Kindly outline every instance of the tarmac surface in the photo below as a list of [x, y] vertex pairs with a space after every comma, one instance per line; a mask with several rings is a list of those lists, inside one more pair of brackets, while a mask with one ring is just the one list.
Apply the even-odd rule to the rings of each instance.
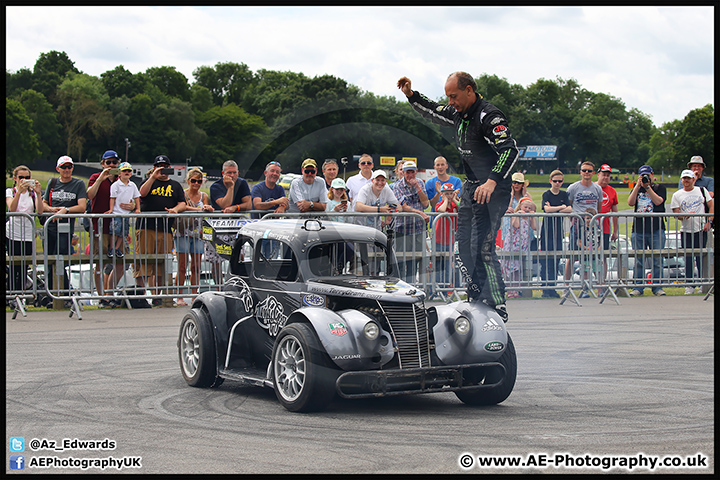
[[[583, 299], [583, 306], [546, 299], [510, 300], [508, 329], [517, 349], [518, 373], [515, 389], [503, 404], [481, 408], [465, 406], [451, 393], [358, 400], [336, 399], [325, 412], [309, 414], [288, 413], [277, 401], [271, 389], [246, 386], [229, 380], [215, 390], [187, 387], [180, 373], [176, 345], [180, 322], [188, 307], [84, 311], [81, 321], [65, 312], [29, 312], [27, 317], [6, 315], [6, 472], [13, 473], [21, 454], [24, 470], [40, 473], [538, 473], [714, 473], [714, 297], [622, 297], [620, 306], [611, 300]], [[485, 461], [506, 462], [505, 466], [480, 466]]]

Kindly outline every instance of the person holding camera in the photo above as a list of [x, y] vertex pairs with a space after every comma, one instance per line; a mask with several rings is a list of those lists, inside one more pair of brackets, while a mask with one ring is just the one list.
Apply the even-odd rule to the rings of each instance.
[[[645, 256], [639, 253], [645, 249], [663, 249], [665, 244], [664, 218], [651, 216], [645, 217], [641, 216], [635, 218], [632, 230], [631, 241], [635, 254], [635, 262], [633, 273], [636, 285], [629, 294], [633, 296], [640, 296], [644, 294], [644, 262]], [[638, 171], [639, 178], [628, 198], [628, 205], [634, 207], [634, 211], [638, 213], [666, 213], [665, 205], [666, 197], [666, 188], [660, 184], [654, 182], [654, 171], [649, 165], [642, 165]], [[653, 283], [661, 282], [662, 273], [662, 259], [660, 255], [651, 255], [653, 267], [652, 273]], [[665, 295], [664, 289], [653, 284], [652, 289], [653, 294], [657, 296]]]
[[[146, 180], [139, 189], [140, 195], [140, 212], [159, 212], [167, 214], [156, 217], [138, 217], [136, 225], [136, 252], [142, 259], [145, 254], [170, 254], [174, 246], [173, 236], [171, 230], [174, 226], [175, 220], [175, 214], [185, 211], [187, 205], [184, 191], [180, 183], [169, 178], [171, 167], [170, 159], [165, 155], [158, 155], [155, 159], [153, 169]], [[165, 285], [164, 262], [153, 263], [145, 261], [134, 271], [138, 287]], [[161, 303], [160, 299], [155, 299], [152, 304], [158, 307]]]
[[[24, 280], [29, 263], [14, 261], [13, 256], [32, 255], [35, 244], [35, 233], [32, 220], [24, 216], [9, 216], [6, 225], [6, 247], [10, 260], [10, 266], [9, 285], [7, 285], [7, 292], [19, 291], [24, 290], [25, 284]], [[39, 182], [33, 179], [30, 169], [24, 165], [19, 165], [13, 171], [13, 178], [14, 186], [6, 189], [6, 201], [8, 212], [31, 214], [36, 213], [40, 215], [43, 211], [42, 193]]]

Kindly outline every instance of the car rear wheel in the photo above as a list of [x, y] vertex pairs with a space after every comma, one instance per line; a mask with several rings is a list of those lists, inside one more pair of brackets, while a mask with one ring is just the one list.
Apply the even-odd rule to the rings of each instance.
[[181, 323], [178, 345], [179, 360], [182, 374], [186, 382], [191, 386], [204, 388], [218, 385], [223, 382], [217, 376], [215, 347], [211, 324], [205, 311], [194, 307], [186, 314]]
[[286, 326], [279, 334], [276, 340], [272, 359], [273, 381], [277, 398], [287, 410], [299, 412], [316, 411], [324, 409], [335, 396], [335, 381], [337, 377], [337, 369], [333, 367], [327, 354], [323, 349], [314, 330], [306, 324], [297, 323]]
[[[509, 333], [507, 337], [508, 342], [505, 351], [500, 357], [499, 362], [505, 367], [506, 373], [504, 380], [497, 386], [487, 389], [481, 389], [461, 391], [455, 392], [457, 397], [464, 403], [471, 405], [493, 405], [503, 402], [510, 394], [514, 387], [517, 371], [517, 360], [514, 345]], [[495, 370], [491, 370], [491, 374], [484, 378], [481, 383], [495, 383], [500, 380], [500, 374]]]

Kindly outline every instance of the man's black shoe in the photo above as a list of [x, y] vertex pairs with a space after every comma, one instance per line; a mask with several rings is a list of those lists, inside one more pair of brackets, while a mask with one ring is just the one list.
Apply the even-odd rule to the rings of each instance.
[[499, 305], [495, 305], [494, 308], [505, 324], [506, 323], [507, 323], [509, 317], [507, 311], [506, 306], [505, 304], [501, 304]]

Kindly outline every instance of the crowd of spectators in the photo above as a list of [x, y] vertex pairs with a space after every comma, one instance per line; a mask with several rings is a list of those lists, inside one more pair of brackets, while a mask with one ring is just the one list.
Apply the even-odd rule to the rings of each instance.
[[[74, 161], [68, 156], [60, 156], [55, 167], [59, 176], [50, 180], [44, 193], [27, 166], [19, 166], [12, 172], [13, 186], [6, 190], [7, 211], [29, 214], [11, 217], [6, 222], [6, 247], [9, 257], [32, 255], [34, 246], [32, 214], [104, 213], [116, 216], [90, 220], [94, 256], [102, 251], [111, 259], [102, 271], [93, 271], [97, 291], [109, 298], [101, 300], [101, 306], [118, 306], [109, 294], [125, 272], [116, 266], [133, 240], [138, 255], [175, 253], [178, 264], [174, 293], [183, 288], [188, 267], [192, 286], [197, 287], [202, 259], [210, 263], [215, 283], [222, 282], [222, 260], [212, 241], [203, 240], [201, 219], [196, 216], [182, 218], [180, 212], [222, 212], [228, 214], [252, 211], [253, 219], [272, 212], [325, 212], [330, 220], [365, 224], [388, 231], [398, 258], [400, 278], [412, 283], [425, 283], [425, 274], [432, 267], [437, 285], [462, 287], [455, 263], [457, 220], [454, 216], [440, 215], [434, 226], [426, 210], [440, 214], [456, 214], [460, 203], [461, 179], [449, 174], [447, 160], [441, 155], [434, 160], [436, 175], [426, 182], [417, 177], [417, 164], [411, 160], [398, 162], [392, 184], [385, 170], [375, 170], [372, 156], [364, 153], [359, 160], [359, 172], [344, 182], [334, 158], [322, 163], [322, 177], [318, 177], [318, 163], [309, 157], [301, 165], [302, 176], [293, 180], [288, 193], [278, 182], [283, 171], [279, 162], [273, 160], [266, 165], [263, 179], [251, 189], [232, 159], [222, 164], [222, 177], [210, 185], [208, 194], [199, 190], [206, 181], [201, 169], [191, 169], [186, 176], [187, 189], [169, 176], [172, 163], [166, 155], [158, 155], [140, 187], [131, 180], [133, 166], [120, 160], [116, 152], [108, 149], [101, 158], [102, 171], [91, 175], [86, 188], [82, 180], [73, 177]], [[604, 218], [601, 225], [594, 226], [588, 221], [597, 214], [618, 212], [618, 193], [609, 185], [611, 166], [601, 165], [594, 183], [595, 165], [587, 160], [580, 165], [581, 179], [562, 191], [564, 173], [557, 169], [549, 174], [550, 187], [536, 204], [528, 192], [528, 182], [520, 171], [513, 174], [506, 214], [517, 214], [503, 219], [497, 242], [499, 249], [519, 254], [502, 259], [502, 273], [509, 286], [522, 280], [528, 267], [522, 256], [532, 251], [554, 253], [540, 257], [540, 273], [544, 297], [558, 297], [558, 252], [567, 248], [564, 279], [572, 279], [574, 261], [583, 257], [582, 252], [608, 250], [619, 235], [618, 217]], [[674, 213], [713, 213], [714, 180], [704, 174], [704, 159], [695, 155], [682, 173], [678, 191], [672, 197], [671, 208]], [[629, 195], [628, 206], [640, 213], [665, 212], [666, 187], [656, 182], [652, 167], [644, 164], [638, 171], [639, 179]], [[43, 243], [48, 255], [67, 255], [79, 253], [75, 222], [61, 216], [51, 219]], [[643, 216], [634, 218], [631, 241], [635, 251], [664, 248], [666, 223], [663, 217]], [[705, 248], [710, 224], [701, 217], [680, 217], [683, 248]], [[146, 262], [135, 266], [136, 285], [160, 290], [166, 278], [162, 263]], [[8, 275], [9, 291], [23, 290], [26, 265], [12, 264]], [[633, 296], [642, 295], [645, 287], [643, 255], [635, 255]], [[605, 258], [601, 255], [601, 264], [586, 266], [580, 276], [594, 274], [603, 282], [608, 274]], [[431, 225], [436, 230], [434, 250], [439, 253], [434, 267], [425, 262]], [[695, 266], [702, 272], [698, 255], [687, 255], [686, 276], [692, 280]], [[129, 213], [162, 212], [170, 215], [136, 216], [134, 239], [130, 239]], [[662, 278], [660, 257], [652, 256], [652, 278]], [[571, 214], [568, 246], [563, 245], [565, 217]], [[656, 296], [666, 294], [659, 285], [648, 285]], [[368, 216], [346, 217], [345, 212], [376, 213]], [[539, 209], [546, 215], [540, 223], [534, 213]], [[519, 296], [519, 292], [508, 289], [507, 298]], [[69, 289], [69, 278], [64, 274], [64, 289]], [[52, 290], [54, 275], [47, 276]], [[409, 215], [390, 216], [398, 211]], [[181, 297], [177, 304], [187, 305]]]

